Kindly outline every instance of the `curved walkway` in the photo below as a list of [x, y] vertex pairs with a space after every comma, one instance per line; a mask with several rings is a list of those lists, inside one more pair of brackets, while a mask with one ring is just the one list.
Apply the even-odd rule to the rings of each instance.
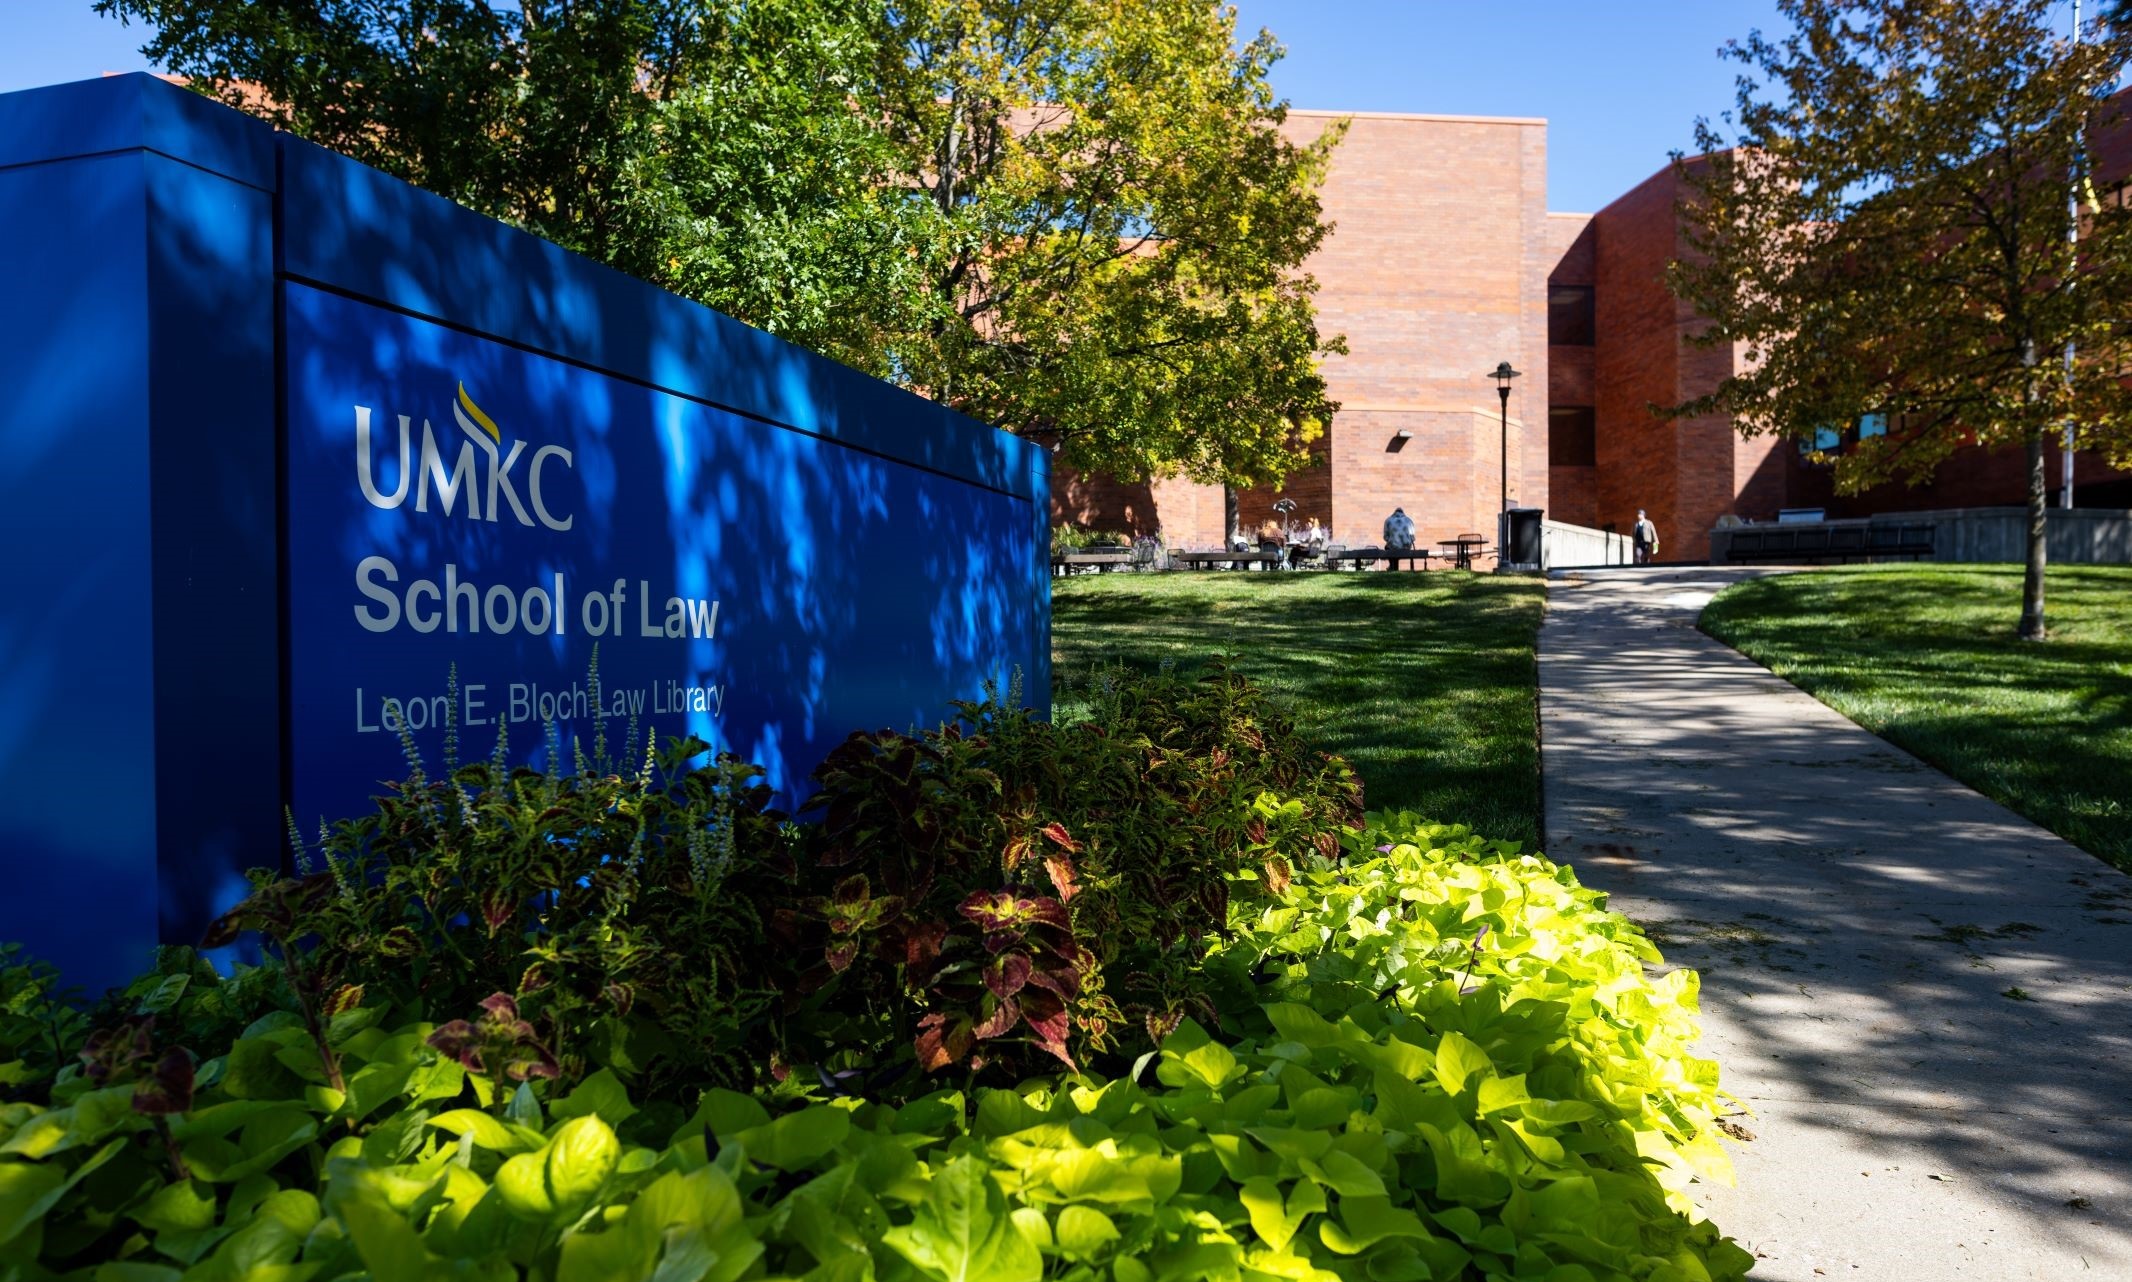
[[1656, 568], [1573, 574], [1553, 580], [1539, 658], [1546, 830], [1550, 850], [1655, 936], [1672, 963], [1701, 969], [1706, 1051], [1722, 1060], [1727, 1088], [1749, 1106], [1752, 1141], [1734, 1146], [1739, 1188], [1707, 1191], [1714, 1220], [1760, 1258], [1752, 1276], [1777, 1282], [1841, 1278], [1902, 1282], [1948, 1279], [2132, 1279], [2132, 880], [1886, 743], [1695, 628], [1698, 611], [1716, 589], [1754, 571]]

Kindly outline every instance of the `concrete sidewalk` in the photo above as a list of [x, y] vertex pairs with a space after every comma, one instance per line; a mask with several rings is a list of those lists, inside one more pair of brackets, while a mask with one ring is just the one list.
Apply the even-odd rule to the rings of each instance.
[[1552, 581], [1539, 659], [1546, 830], [1550, 852], [1654, 934], [1671, 963], [1701, 970], [1706, 1052], [1721, 1059], [1726, 1087], [1752, 1107], [1754, 1141], [1734, 1146], [1740, 1187], [1707, 1189], [1703, 1199], [1719, 1226], [1761, 1257], [1752, 1276], [1777, 1282], [1838, 1278], [1909, 1282], [1949, 1279], [2132, 1279], [2132, 880], [1887, 744], [1694, 628], [1709, 595], [1754, 570], [1656, 568], [1571, 574]]

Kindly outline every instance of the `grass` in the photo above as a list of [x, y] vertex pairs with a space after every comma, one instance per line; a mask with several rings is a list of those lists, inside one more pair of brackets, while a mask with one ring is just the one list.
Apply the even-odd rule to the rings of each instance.
[[2020, 608], [2021, 572], [2018, 566], [1865, 566], [1768, 577], [1737, 584], [1715, 597], [1702, 616], [1703, 628], [1862, 725], [2006, 806], [2120, 868], [2132, 871], [2132, 567], [2053, 566], [2045, 583], [2050, 642], [2025, 644], [2012, 636]]
[[1057, 708], [1068, 713], [1092, 676], [1108, 664], [1150, 669], [1167, 660], [1190, 666], [1221, 656], [1286, 699], [1307, 735], [1355, 765], [1372, 808], [1408, 808], [1437, 821], [1467, 823], [1483, 835], [1539, 845], [1535, 640], [1544, 606], [1544, 587], [1534, 579], [1462, 573], [1182, 573], [1082, 575], [1055, 584], [1053, 646]]

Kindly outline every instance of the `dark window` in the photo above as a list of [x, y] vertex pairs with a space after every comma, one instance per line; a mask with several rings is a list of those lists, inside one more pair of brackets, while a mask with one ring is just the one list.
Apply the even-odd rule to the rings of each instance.
[[1595, 340], [1594, 289], [1589, 286], [1558, 286], [1549, 287], [1549, 344], [1564, 346], [1592, 346]]
[[1595, 427], [1595, 409], [1587, 407], [1552, 407], [1549, 412], [1549, 462], [1551, 466], [1594, 466], [1596, 462]]

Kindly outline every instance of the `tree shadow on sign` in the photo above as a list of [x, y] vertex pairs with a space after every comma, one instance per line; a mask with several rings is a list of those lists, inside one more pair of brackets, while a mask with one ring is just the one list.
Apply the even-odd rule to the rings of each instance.
[[[1046, 569], [1032, 499], [1033, 448], [918, 398], [293, 139], [283, 147], [289, 273], [384, 303], [408, 350], [369, 364], [412, 372], [432, 389], [482, 379], [500, 424], [507, 417], [572, 450], [584, 496], [576, 529], [529, 552], [519, 530], [454, 531], [449, 549], [506, 562], [531, 558], [583, 588], [625, 580], [631, 632], [602, 645], [602, 673], [616, 685], [667, 680], [722, 689], [723, 709], [650, 718], [662, 732], [690, 732], [768, 767], [786, 805], [804, 798], [811, 767], [852, 729], [930, 724], [989, 681], [1041, 668]], [[589, 637], [519, 637], [496, 663], [569, 679], [583, 673]], [[432, 529], [356, 511], [346, 540], [435, 560], [446, 550]], [[719, 603], [716, 633], [653, 640], [634, 635], [643, 609], [660, 618], [666, 596]], [[346, 451], [345, 410], [329, 395], [318, 395], [320, 447]]]

